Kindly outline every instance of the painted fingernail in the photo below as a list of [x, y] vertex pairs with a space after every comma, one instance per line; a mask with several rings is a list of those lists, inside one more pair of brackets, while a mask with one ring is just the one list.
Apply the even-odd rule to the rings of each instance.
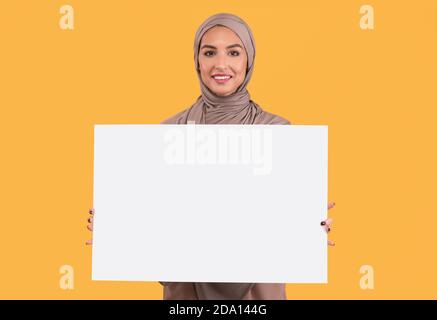
[[323, 221], [321, 222], [321, 226], [323, 226], [327, 223], [324, 221]]
[[332, 229], [328, 228], [328, 232], [332, 231], [330, 230]]

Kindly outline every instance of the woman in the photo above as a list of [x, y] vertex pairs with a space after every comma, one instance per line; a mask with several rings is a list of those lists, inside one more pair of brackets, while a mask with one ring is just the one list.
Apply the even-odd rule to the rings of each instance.
[[[255, 42], [249, 26], [241, 19], [234, 15], [221, 13], [209, 17], [197, 30], [194, 43], [194, 61], [201, 88], [201, 94], [197, 100], [192, 106], [165, 120], [161, 124], [185, 124], [189, 123], [206, 124], [291, 124], [286, 119], [262, 110], [260, 106], [250, 99], [250, 95], [246, 88], [253, 72], [255, 53]], [[214, 283], [160, 282], [164, 287], [164, 299], [255, 299], [286, 300], [285, 284], [247, 283]], [[331, 218], [321, 223], [326, 232], [330, 232]], [[92, 217], [90, 217], [88, 229], [92, 231]], [[328, 205], [328, 210], [336, 204], [332, 203]], [[95, 213], [92, 208], [89, 213]], [[334, 245], [333, 241], [327, 244]], [[88, 244], [92, 243], [91, 239]]]

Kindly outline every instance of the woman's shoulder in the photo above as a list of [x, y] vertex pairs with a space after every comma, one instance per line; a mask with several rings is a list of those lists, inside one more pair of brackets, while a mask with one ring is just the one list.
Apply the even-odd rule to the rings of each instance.
[[280, 125], [291, 125], [290, 121], [285, 118], [275, 114], [262, 110], [257, 120], [258, 120], [257, 123], [260, 124]]
[[[260, 108], [258, 112], [257, 116], [255, 116], [255, 120], [254, 124], [259, 124], [280, 125], [288, 125], [292, 124], [285, 118], [275, 114], [265, 111]], [[186, 124], [188, 117], [193, 112], [194, 105], [181, 111], [172, 116], [167, 118], [159, 124]]]

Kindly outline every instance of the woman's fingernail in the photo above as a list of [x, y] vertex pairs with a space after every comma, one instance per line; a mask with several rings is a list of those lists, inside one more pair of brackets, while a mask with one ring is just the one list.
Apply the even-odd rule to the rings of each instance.
[[322, 227], [323, 226], [326, 224], [323, 220], [321, 223]]
[[328, 228], [328, 232], [332, 231], [330, 230], [332, 229]]

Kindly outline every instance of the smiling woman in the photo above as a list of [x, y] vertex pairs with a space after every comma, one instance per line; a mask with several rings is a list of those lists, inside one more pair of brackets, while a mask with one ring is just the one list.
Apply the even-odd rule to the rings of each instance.
[[265, 111], [256, 103], [250, 99], [250, 95], [246, 88], [252, 76], [255, 56], [255, 42], [250, 28], [242, 19], [232, 14], [221, 13], [209, 17], [197, 30], [194, 41], [194, 61], [202, 93], [191, 107], [165, 120], [162, 124], [186, 124], [190, 122], [201, 124], [291, 124], [288, 120]]
[[242, 84], [245, 78], [247, 67], [247, 54], [239, 37], [233, 31], [228, 28], [220, 26], [215, 26], [207, 31], [204, 35], [202, 39], [199, 60], [201, 79], [209, 89], [219, 96], [230, 96]]
[[[252, 76], [255, 56], [255, 42], [250, 28], [242, 19], [234, 15], [222, 13], [210, 17], [202, 23], [196, 33], [194, 43], [194, 61], [200, 84], [202, 94], [191, 107], [165, 120], [161, 124], [187, 124], [191, 123], [206, 124], [291, 124], [288, 120], [265, 111], [251, 99], [246, 87]], [[164, 286], [164, 299], [286, 299], [285, 284], [277, 283], [193, 283], [161, 282]]]
[[[210, 17], [200, 26], [196, 33], [194, 43], [194, 61], [201, 88], [201, 94], [192, 106], [165, 120], [161, 124], [257, 124], [280, 125], [291, 124], [288, 120], [263, 110], [260, 106], [250, 99], [250, 95], [246, 88], [253, 72], [255, 53], [255, 42], [249, 26], [236, 15], [222, 13]], [[160, 282], [164, 287], [164, 299], [195, 300], [199, 299], [238, 300], [286, 300], [285, 283], [220, 283]], [[322, 222], [322, 228], [328, 233], [331, 229], [332, 219], [328, 219]], [[88, 229], [93, 232], [93, 221], [94, 209], [90, 209], [90, 215]], [[187, 199], [187, 203], [195, 201], [195, 199]], [[335, 204], [329, 204], [328, 209], [332, 208]], [[92, 246], [92, 239], [86, 242]], [[227, 201], [221, 197], [219, 201]], [[261, 236], [254, 233], [254, 237]], [[332, 245], [335, 243], [327, 242]]]
[[[255, 56], [255, 42], [251, 29], [242, 19], [232, 14], [221, 13], [212, 16], [202, 23], [196, 33], [194, 41], [194, 61], [201, 89], [201, 94], [192, 106], [165, 120], [162, 124], [253, 124], [286, 125], [291, 123], [287, 120], [264, 110], [256, 103], [250, 99], [250, 95], [246, 88], [252, 76]], [[285, 283], [209, 283], [161, 282], [164, 286], [164, 299], [208, 299], [281, 300], [286, 300]], [[326, 228], [330, 226], [330, 220], [321, 226]]]

